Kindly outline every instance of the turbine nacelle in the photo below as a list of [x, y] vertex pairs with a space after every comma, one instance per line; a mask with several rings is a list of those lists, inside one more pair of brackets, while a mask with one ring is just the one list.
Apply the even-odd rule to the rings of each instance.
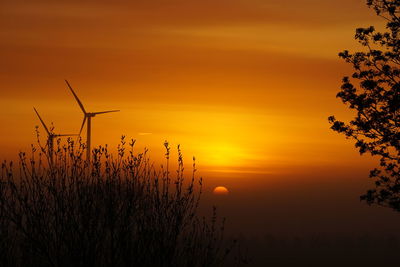
[[97, 115], [102, 114], [115, 112], [119, 112], [121, 110], [112, 110], [108, 111], [96, 112], [90, 113], [86, 113], [85, 116], [90, 117], [95, 117]]
[[90, 157], [91, 135], [91, 118], [95, 117], [97, 115], [115, 112], [119, 112], [121, 110], [112, 110], [96, 112], [87, 112], [84, 106], [74, 91], [72, 87], [66, 79], [65, 81], [66, 83], [73, 95], [78, 104], [82, 111], [84, 116], [82, 124], [79, 132], [79, 136], [82, 132], [83, 128], [86, 122], [87, 124], [87, 134], [86, 136], [87, 140], [86, 145], [87, 143], [87, 160], [90, 161]]
[[78, 136], [78, 134], [56, 134], [52, 132], [52, 129], [49, 129], [43, 120], [38, 112], [35, 107], [33, 108], [40, 121], [42, 125], [46, 131], [48, 136], [48, 138], [53, 138], [69, 136]]
[[113, 110], [97, 112], [86, 112], [86, 111], [83, 104], [74, 91], [72, 87], [66, 79], [65, 81], [66, 83], [73, 95], [81, 109], [84, 115], [84, 118], [80, 129], [79, 134], [80, 135], [86, 122], [86, 120], [96, 116], [96, 115], [110, 113], [114, 112], [118, 112], [121, 110]]
[[46, 145], [48, 148], [47, 152], [49, 156], [50, 163], [52, 166], [53, 162], [53, 154], [54, 138], [68, 136], [78, 136], [78, 134], [56, 134], [52, 132], [52, 129], [49, 129], [41, 117], [35, 107], [34, 110], [40, 121], [42, 125], [46, 131], [48, 136], [47, 139], [47, 143]]

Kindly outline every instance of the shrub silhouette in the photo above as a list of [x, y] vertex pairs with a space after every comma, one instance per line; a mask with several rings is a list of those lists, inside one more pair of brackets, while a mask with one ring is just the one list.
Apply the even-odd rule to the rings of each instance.
[[127, 145], [123, 136], [114, 157], [108, 150], [107, 146], [95, 148], [92, 152], [92, 161], [90, 165], [83, 158], [85, 147], [81, 142], [76, 143], [70, 139], [63, 145], [58, 139], [54, 154], [54, 163], [50, 164], [48, 152], [39, 142], [39, 150], [33, 147], [29, 159], [25, 153], [20, 153], [18, 176], [12, 163], [3, 162], [0, 183], [0, 259], [3, 266], [219, 266], [223, 264], [235, 242], [224, 242], [224, 222], [218, 223], [215, 207], [210, 221], [199, 217], [196, 212], [200, 201], [202, 180], [195, 177], [196, 168], [194, 158], [192, 174], [190, 180], [185, 180], [182, 154], [178, 145], [178, 167], [173, 178], [169, 171], [170, 147], [166, 141], [166, 166], [156, 169], [150, 161], [147, 151], [136, 154], [133, 149], [135, 144], [133, 140]]

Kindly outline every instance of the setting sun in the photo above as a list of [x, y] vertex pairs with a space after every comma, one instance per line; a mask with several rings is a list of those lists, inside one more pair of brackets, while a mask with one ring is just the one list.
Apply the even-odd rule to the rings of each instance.
[[227, 195], [229, 194], [229, 190], [226, 187], [222, 186], [218, 186], [213, 190], [213, 194], [218, 195]]
[[[18, 262], [32, 251], [45, 254], [36, 258], [56, 264], [75, 266], [94, 260], [86, 266], [103, 266], [95, 260], [117, 261], [109, 266], [191, 266], [210, 266], [207, 261], [218, 263], [220, 259], [199, 255], [192, 257], [181, 249], [191, 249], [191, 253], [211, 252], [198, 246], [199, 239], [187, 229], [197, 232], [196, 223], [187, 225], [186, 218], [206, 222], [213, 207], [219, 218], [227, 218], [227, 237], [243, 236], [250, 253], [250, 266], [328, 266], [335, 257], [339, 261], [331, 266], [346, 266], [348, 251], [354, 251], [354, 267], [364, 258], [367, 264], [382, 265], [381, 260], [398, 255], [398, 245], [390, 252], [385, 244], [400, 243], [400, 216], [365, 204], [399, 203], [386, 196], [386, 189], [397, 189], [397, 183], [388, 184], [385, 172], [370, 171], [376, 167], [398, 172], [400, 166], [379, 159], [378, 155], [390, 155], [393, 143], [398, 147], [400, 68], [400, 0], [138, 0], [134, 1], [118, 0], [85, 1], [67, 0], [3, 0], [0, 5], [0, 126], [0, 163], [0, 265], [3, 266], [1, 248], [18, 248], [13, 255]], [[61, 191], [60, 195], [66, 206], [54, 196], [41, 196], [27, 177], [27, 188], [20, 186], [18, 190], [31, 189], [38, 206], [30, 206], [28, 197], [9, 197], [9, 192], [17, 192], [9, 181], [8, 166], [21, 167], [16, 177], [31, 174], [37, 184], [45, 180], [39, 172], [22, 169], [38, 167], [60, 187], [43, 189], [77, 190], [70, 194]], [[14, 215], [23, 208], [16, 206], [15, 212], [2, 210], [18, 201], [28, 201], [25, 209], [39, 221], [23, 230], [22, 235], [39, 226], [45, 231], [37, 237], [55, 238], [55, 244], [43, 239], [43, 247], [24, 242], [38, 238], [3, 238], [3, 234], [16, 227], [5, 224], [3, 214]], [[76, 172], [83, 182], [75, 186], [64, 186], [65, 177], [75, 179]], [[35, 222], [21, 215], [10, 219], [11, 224]], [[113, 178], [118, 174], [123, 182], [136, 178], [127, 190]], [[71, 252], [77, 263], [58, 260]], [[369, 150], [378, 144], [383, 146], [360, 156], [358, 149]], [[111, 179], [110, 184], [94, 178], [94, 174]], [[86, 181], [99, 183], [94, 187], [80, 188]], [[177, 244], [188, 237], [193, 238], [193, 244]], [[359, 95], [364, 87], [379, 89]], [[119, 219], [121, 208], [131, 215]], [[80, 238], [90, 241], [86, 248], [82, 248]], [[139, 242], [131, 242], [133, 249], [126, 244], [132, 236]], [[213, 230], [220, 222], [211, 218]], [[396, 23], [386, 24], [393, 14]], [[221, 266], [241, 266], [232, 262]], [[56, 207], [65, 218], [57, 217]], [[372, 253], [375, 245], [383, 250]], [[384, 238], [394, 235], [396, 242]], [[88, 255], [97, 248], [105, 250]], [[394, 35], [386, 34], [394, 26]], [[327, 261], [317, 261], [319, 257], [327, 257]], [[357, 136], [365, 131], [371, 131], [365, 136]], [[143, 238], [129, 231], [139, 231]], [[47, 200], [48, 210], [41, 204]], [[117, 242], [126, 250], [118, 250]], [[149, 262], [140, 262], [143, 255]], [[376, 255], [376, 262], [367, 258]], [[114, 226], [122, 231], [113, 233]], [[363, 240], [371, 245], [362, 247]], [[352, 122], [357, 113], [360, 119]], [[180, 260], [187, 257], [187, 265]], [[127, 264], [134, 259], [138, 264]]]

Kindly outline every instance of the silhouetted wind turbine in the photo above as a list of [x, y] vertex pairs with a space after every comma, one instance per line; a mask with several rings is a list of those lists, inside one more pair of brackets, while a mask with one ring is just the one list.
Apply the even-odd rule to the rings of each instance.
[[48, 135], [47, 144], [48, 148], [48, 152], [51, 164], [53, 163], [53, 159], [54, 139], [58, 137], [71, 136], [78, 136], [78, 134], [54, 134], [46, 125], [36, 109], [34, 107], [34, 110], [43, 126], [46, 131]]
[[90, 162], [91, 152], [91, 118], [96, 116], [96, 115], [114, 112], [118, 112], [121, 110], [113, 110], [97, 112], [86, 112], [86, 111], [82, 103], [70, 85], [67, 80], [65, 80], [68, 86], [75, 98], [84, 114], [84, 117], [82, 125], [80, 129], [79, 135], [80, 135], [85, 124], [85, 123], [87, 119], [87, 143], [86, 141], [87, 149], [87, 154], [86, 158], [88, 162]]

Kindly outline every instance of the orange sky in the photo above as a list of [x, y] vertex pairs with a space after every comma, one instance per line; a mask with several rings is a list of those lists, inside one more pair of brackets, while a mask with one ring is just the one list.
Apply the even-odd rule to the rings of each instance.
[[[39, 124], [32, 107], [36, 107], [46, 122], [53, 122], [58, 133], [78, 132], [83, 115], [64, 82], [67, 78], [89, 111], [121, 109], [120, 113], [106, 114], [93, 119], [93, 143], [115, 145], [122, 134], [137, 139], [138, 148], [149, 147], [153, 159], [158, 160], [163, 156], [163, 142], [167, 139], [174, 146], [180, 142], [186, 160], [196, 156], [200, 174], [204, 175], [210, 187], [225, 184], [233, 196], [227, 211], [238, 228], [252, 230], [269, 225], [269, 232], [277, 229], [348, 230], [398, 229], [398, 219], [386, 209], [371, 210], [357, 199], [371, 185], [367, 177], [373, 162], [367, 157], [360, 157], [352, 142], [330, 130], [327, 117], [333, 114], [342, 119], [351, 119], [351, 113], [335, 96], [339, 89], [342, 76], [351, 74], [351, 67], [339, 59], [337, 53], [345, 49], [358, 49], [353, 37], [356, 27], [374, 25], [382, 23], [362, 0], [183, 0], [87, 1], [57, 0], [32, 1], [4, 0], [0, 2], [0, 122], [0, 159], [14, 159], [20, 150], [29, 150], [30, 144], [35, 142], [34, 127]], [[296, 215], [284, 215], [285, 210], [296, 210]], [[213, 197], [205, 195], [206, 200]]]
[[121, 113], [96, 117], [93, 123], [93, 144], [114, 143], [122, 133], [137, 139], [139, 146], [146, 146], [158, 153], [165, 138], [173, 144], [181, 143], [185, 154], [197, 156], [199, 163], [209, 169], [263, 172], [277, 171], [295, 166], [345, 164], [359, 159], [350, 142], [328, 130], [327, 115], [336, 114], [349, 118], [348, 112], [335, 96], [342, 76], [350, 73], [351, 69], [336, 56], [343, 49], [355, 47], [353, 38], [355, 26], [369, 25], [377, 19], [360, 0], [322, 1], [313, 0], [301, 1], [230, 0], [196, 1], [73, 1], [14, 1], [2, 1], [0, 12], [0, 53], [2, 60], [0, 67], [0, 122], [3, 126], [0, 146], [3, 158], [25, 148], [34, 141], [33, 129], [38, 123], [31, 106], [36, 107], [47, 122], [54, 122], [57, 131], [77, 132], [81, 122], [81, 113], [64, 83], [65, 77], [69, 80], [86, 106], [88, 110], [121, 109]]

